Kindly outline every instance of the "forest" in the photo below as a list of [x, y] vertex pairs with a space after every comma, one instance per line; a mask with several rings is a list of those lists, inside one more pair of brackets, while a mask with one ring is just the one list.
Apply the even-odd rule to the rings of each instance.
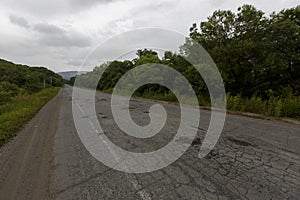
[[[283, 10], [277, 13], [274, 12], [268, 16], [262, 11], [250, 5], [243, 5], [234, 12], [227, 10], [217, 10], [210, 16], [206, 20], [199, 23], [194, 23], [189, 30], [189, 37], [200, 44], [210, 55], [216, 64], [223, 78], [227, 95], [227, 106], [229, 110], [257, 113], [277, 117], [300, 117], [300, 6]], [[121, 76], [129, 70], [139, 65], [150, 63], [160, 63], [172, 67], [184, 75], [187, 80], [191, 83], [199, 99], [200, 105], [209, 106], [210, 102], [208, 92], [205, 84], [200, 74], [196, 72], [194, 68], [184, 57], [193, 56], [189, 50], [194, 44], [188, 38], [185, 43], [181, 46], [178, 54], [167, 51], [161, 59], [156, 52], [150, 49], [142, 49], [137, 51], [135, 59], [131, 60], [119, 61], [115, 60], [94, 68], [93, 72], [80, 75], [80, 80], [85, 87], [90, 87], [103, 71], [102, 79], [98, 82], [97, 88], [102, 91], [111, 92]], [[157, 85], [145, 85], [136, 91], [137, 96], [167, 100], [176, 101], [175, 96], [164, 87]], [[75, 76], [70, 81], [74, 82]]]
[[6, 60], [0, 59], [0, 147], [15, 135], [19, 129], [23, 127], [43, 106], [58, 93], [63, 82], [62, 78], [57, 74], [43, 67], [30, 67], [25, 65], [15, 64]]
[[62, 78], [57, 74], [43, 67], [30, 67], [25, 65], [15, 64], [6, 60], [0, 59], [0, 70], [1, 74], [0, 79], [0, 105], [8, 102], [14, 97], [21, 95], [29, 95], [38, 92], [44, 88], [47, 88], [51, 86], [57, 87], [62, 85]]

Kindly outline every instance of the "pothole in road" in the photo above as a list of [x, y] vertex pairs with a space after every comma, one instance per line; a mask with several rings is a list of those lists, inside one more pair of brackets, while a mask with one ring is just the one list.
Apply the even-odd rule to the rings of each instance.
[[213, 151], [212, 149], [206, 157], [208, 159], [215, 158], [219, 157], [219, 153], [215, 150], [213, 148]]
[[238, 145], [243, 146], [252, 146], [252, 144], [248, 142], [233, 138], [228, 138], [230, 141]]
[[107, 99], [103, 98], [101, 98], [96, 100], [99, 102], [100, 101], [107, 101]]
[[128, 110], [126, 109], [133, 110], [137, 108], [133, 106], [132, 106], [128, 106], [130, 107], [125, 107], [121, 109]]
[[109, 118], [107, 116], [100, 112], [98, 114], [100, 118]]
[[137, 108], [133, 106], [129, 106], [129, 110], [132, 110]]
[[197, 137], [193, 140], [192, 144], [193, 146], [201, 144], [201, 138]]

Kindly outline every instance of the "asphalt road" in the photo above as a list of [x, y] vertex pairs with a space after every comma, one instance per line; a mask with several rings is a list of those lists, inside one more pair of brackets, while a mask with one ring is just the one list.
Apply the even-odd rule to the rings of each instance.
[[[202, 139], [206, 132], [210, 117], [210, 111], [201, 110], [201, 119], [198, 134], [191, 147], [176, 162], [158, 171], [142, 174], [131, 174], [117, 171], [106, 166], [92, 157], [83, 145], [77, 133], [72, 116], [72, 88], [67, 86], [37, 114], [12, 141], [3, 146], [0, 151], [0, 199], [300, 199], [300, 126], [277, 121], [264, 120], [235, 115], [227, 115], [225, 126], [219, 142], [211, 153], [203, 159], [197, 158]], [[140, 139], [129, 137], [116, 126], [110, 110], [110, 95], [97, 92], [96, 99], [97, 117], [104, 128], [105, 135], [117, 145], [125, 149], [135, 152], [151, 151], [165, 146], [176, 133], [180, 119], [180, 111], [178, 106], [171, 104], [163, 103], [168, 113], [168, 117], [166, 125], [159, 134], [151, 138], [145, 139]], [[155, 101], [136, 99], [132, 99], [130, 107], [130, 112], [133, 119], [137, 124], [144, 125], [149, 124], [148, 109]], [[88, 118], [94, 116], [84, 116]]]

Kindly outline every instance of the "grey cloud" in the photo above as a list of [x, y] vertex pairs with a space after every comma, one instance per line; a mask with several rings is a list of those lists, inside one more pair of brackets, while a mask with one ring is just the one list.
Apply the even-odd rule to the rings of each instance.
[[76, 66], [81, 66], [81, 65], [83, 61], [79, 59], [71, 59], [66, 62], [65, 63], [69, 65]]
[[[50, 67], [55, 70], [61, 71], [66, 70], [73, 70], [80, 62], [81, 58], [88, 54], [84, 51], [90, 51], [94, 41], [101, 42], [120, 32], [140, 27], [150, 26], [166, 28], [179, 31], [188, 35], [189, 28], [192, 23], [204, 20], [215, 10], [220, 9], [226, 9], [236, 10], [237, 7], [245, 3], [253, 4], [257, 8], [269, 13], [274, 10], [278, 11], [284, 8], [291, 7], [297, 5], [297, 0], [279, 0], [275, 5], [272, 1], [248, 0], [243, 3], [238, 1], [212, 0], [194, 1], [174, 0], [141, 1], [135, 0], [117, 0], [118, 2], [123, 1], [127, 1], [123, 4], [113, 6], [115, 0], [46, 0], [42, 1], [32, 0], [1, 0], [0, 5], [0, 12], [13, 24], [19, 26], [14, 30], [4, 26], [0, 32], [0, 55], [4, 56], [20, 63], [39, 63]], [[122, 52], [125, 48], [131, 44], [139, 44], [143, 48], [142, 42], [146, 40], [151, 40], [151, 37], [146, 35], [138, 35], [127, 39], [124, 43], [121, 37], [119, 40], [112, 41], [104, 47], [102, 51], [95, 52], [95, 57], [91, 57], [92, 62], [86, 64], [92, 68], [96, 65], [98, 65], [104, 60], [109, 60], [113, 59]], [[98, 12], [99, 22], [95, 19], [91, 19], [91, 23], [95, 21], [90, 30], [83, 30], [85, 33], [71, 29], [77, 27], [76, 20], [82, 16], [84, 20], [91, 13], [93, 18], [93, 12]], [[172, 38], [164, 37], [165, 39], [157, 41], [157, 44], [168, 43], [174, 43]], [[64, 24], [64, 27], [52, 24], [52, 22], [59, 24]], [[156, 44], [154, 40], [145, 44]], [[27, 16], [31, 18], [25, 19], [19, 16]], [[56, 56], [61, 55], [66, 56], [64, 59]], [[177, 50], [177, 45], [174, 44], [173, 50]], [[49, 23], [37, 23], [45, 20]], [[22, 27], [27, 30], [18, 29], [18, 27]], [[24, 30], [28, 32], [24, 36]], [[93, 8], [99, 6], [98, 10]], [[109, 10], [107, 9], [120, 9], [118, 10]], [[110, 12], [112, 16], [107, 16]], [[98, 32], [94, 33], [94, 28]], [[9, 16], [10, 12], [14, 15]], [[126, 23], [127, 20], [132, 23]], [[133, 51], [132, 56], [136, 53]]]
[[[13, 8], [14, 11], [19, 12], [25, 13], [29, 15], [38, 17], [41, 16], [45, 17], [46, 16], [56, 16], [61, 15], [72, 14], [75, 12], [79, 12], [87, 10], [94, 6], [101, 4], [105, 4], [113, 2], [116, 2], [113, 0], [50, 0], [52, 1], [46, 0], [39, 1], [35, 0], [13, 0], [15, 1], [9, 0], [2, 0], [1, 3], [7, 7]], [[115, 0], [118, 1], [120, 0]]]
[[89, 7], [94, 5], [101, 4], [109, 3], [117, 1], [118, 0], [112, 1], [114, 0], [69, 0], [68, 3], [70, 7], [83, 8]]
[[91, 45], [91, 42], [90, 38], [80, 34], [76, 33], [68, 33], [64, 34], [59, 34], [55, 35], [47, 34], [49, 35], [44, 35], [40, 38], [40, 42], [43, 44], [54, 47], [87, 47]]
[[25, 28], [29, 28], [30, 26], [28, 22], [25, 18], [14, 15], [10, 15], [9, 18], [10, 22], [21, 27]]
[[214, 7], [220, 7], [226, 2], [223, 0], [210, 0], [209, 3]]
[[55, 25], [44, 23], [46, 24], [39, 23], [34, 26], [32, 29], [41, 34], [40, 38], [40, 42], [48, 46], [57, 47], [85, 47], [90, 46], [91, 42], [91, 38], [87, 36], [74, 31], [68, 31], [61, 28]]
[[[171, 32], [167, 30], [156, 28], [146, 28], [144, 29], [139, 29], [123, 33], [124, 34], [117, 35], [107, 40], [95, 49], [89, 57], [89, 59], [93, 60], [97, 59], [104, 60], [108, 60], [106, 61], [117, 59], [121, 59], [124, 57], [127, 59], [133, 59], [136, 55], [135, 56], [136, 50], [136, 46], [139, 49], [146, 48], [150, 48], [159, 51], [165, 50], [178, 51], [179, 46], [183, 44], [185, 37], [175, 32], [172, 35]], [[166, 46], [172, 49], [158, 49], [161, 47], [166, 47]]]
[[[18, 58], [23, 57], [28, 57], [36, 55], [42, 52], [41, 49], [38, 49], [33, 40], [28, 41], [26, 40], [21, 40], [10, 38], [6, 38], [5, 40], [1, 40], [0, 43], [0, 55], [3, 56], [5, 55], [8, 56], [14, 55], [15, 56]], [[1, 39], [2, 37], [2, 35], [0, 35]]]
[[62, 34], [66, 32], [66, 31], [58, 27], [58, 26], [46, 24], [43, 24], [39, 23], [41, 24], [37, 24], [34, 26], [34, 30], [35, 30], [41, 33], [50, 34]]
[[[80, 66], [85, 69], [88, 67], [88, 71], [92, 70], [96, 65], [93, 65], [93, 63], [89, 61], [85, 61], [85, 63], [83, 58], [79, 59], [75, 58], [77, 59], [71, 59], [66, 62], [65, 63], [65, 64], [77, 67], [81, 67]], [[96, 63], [99, 64], [99, 62]]]

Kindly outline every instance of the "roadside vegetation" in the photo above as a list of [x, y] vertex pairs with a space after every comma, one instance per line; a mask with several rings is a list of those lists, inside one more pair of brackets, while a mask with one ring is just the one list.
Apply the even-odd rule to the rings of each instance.
[[38, 92], [44, 88], [48, 87], [53, 86], [57, 87], [62, 85], [62, 80], [61, 76], [43, 67], [30, 67], [25, 65], [15, 64], [6, 60], [0, 59], [0, 105], [10, 102], [12, 98], [21, 95], [29, 95]]
[[[277, 117], [287, 117], [300, 118], [300, 112], [300, 6], [283, 10], [268, 16], [262, 11], [250, 5], [244, 5], [235, 12], [227, 10], [217, 10], [203, 22], [193, 24], [190, 29], [190, 38], [202, 45], [214, 60], [221, 73], [226, 88], [228, 109], [233, 111], [250, 112]], [[85, 87], [91, 87], [97, 81], [99, 74], [103, 73], [102, 77], [97, 86], [98, 89], [110, 93], [119, 79], [125, 73], [136, 66], [148, 63], [159, 63], [168, 65], [184, 75], [186, 79], [190, 81], [201, 105], [210, 106], [209, 94], [203, 79], [184, 57], [195, 56], [188, 50], [193, 48], [193, 42], [188, 38], [178, 51], [181, 53], [166, 52], [162, 58], [158, 56], [157, 52], [148, 49], [138, 50], [136, 59], [130, 60], [109, 62], [94, 68], [93, 72], [80, 75], [80, 84]], [[175, 96], [164, 87], [154, 84], [141, 87], [136, 91], [135, 95], [148, 98], [172, 101], [176, 101]], [[74, 83], [75, 77], [70, 82]]]
[[229, 94], [227, 94], [227, 107], [229, 110], [243, 112], [247, 112], [265, 115], [265, 116], [278, 117], [289, 117], [293, 118], [300, 119], [300, 97], [298, 96], [283, 97], [279, 96], [275, 97], [274, 96], [264, 100], [260, 97], [252, 96], [254, 97], [248, 98], [244, 98], [239, 95], [237, 96], [232, 96]]
[[62, 83], [62, 78], [53, 72], [43, 67], [31, 67], [23, 65], [19, 65], [5, 60], [0, 59], [0, 146], [10, 139], [11, 137], [15, 135], [17, 131], [37, 113], [41, 107], [57, 94]]
[[4, 104], [0, 105], [0, 146], [2, 145], [15, 135], [17, 131], [33, 117], [44, 105], [56, 95], [60, 89], [59, 87], [49, 87], [38, 92], [30, 95], [19, 95], [14, 97], [8, 102]]

